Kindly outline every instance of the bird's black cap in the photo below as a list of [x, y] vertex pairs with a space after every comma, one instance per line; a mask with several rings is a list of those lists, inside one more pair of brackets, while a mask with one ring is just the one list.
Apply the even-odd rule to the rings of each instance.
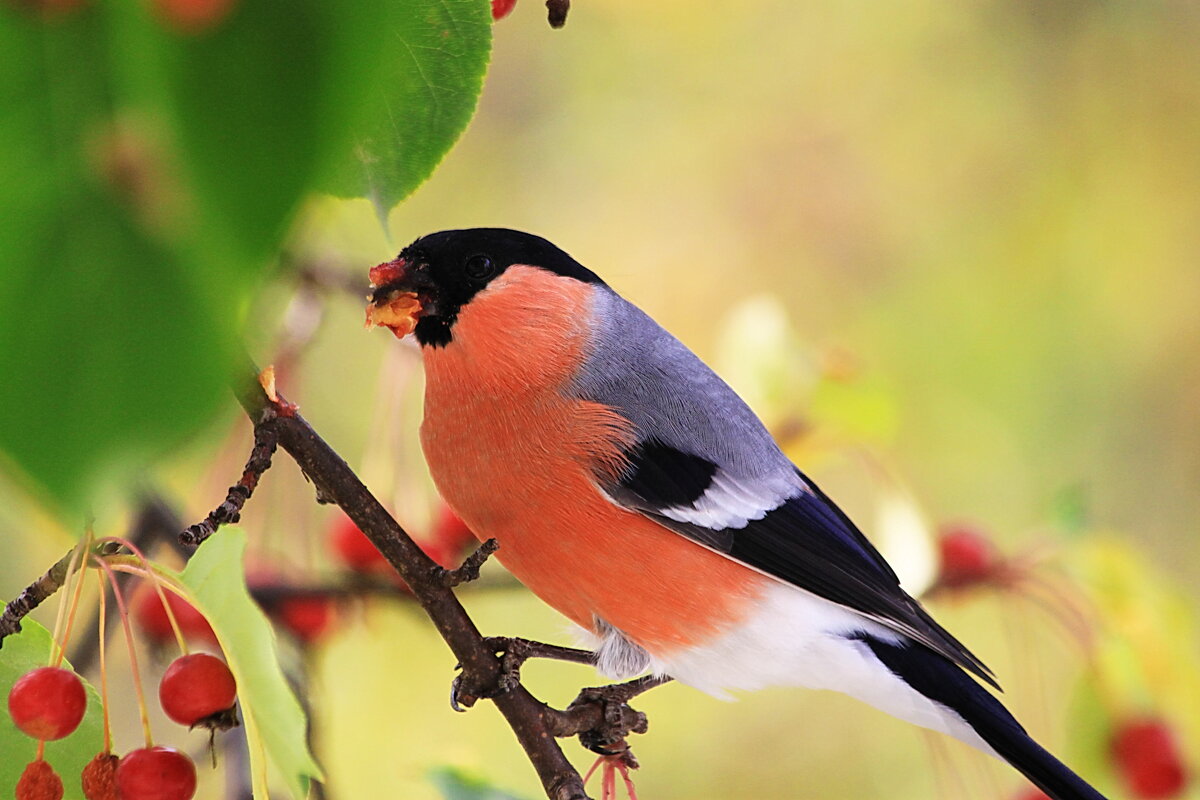
[[[501, 228], [472, 228], [437, 232], [419, 238], [400, 252], [399, 257], [406, 265], [405, 289], [419, 292], [429, 312], [420, 319], [414, 332], [421, 345], [443, 346], [452, 340], [451, 328], [460, 309], [493, 280], [514, 264], [531, 266], [586, 283], [604, 285], [599, 277], [546, 239], [516, 230]], [[380, 286], [376, 294], [381, 297], [396, 286]]]

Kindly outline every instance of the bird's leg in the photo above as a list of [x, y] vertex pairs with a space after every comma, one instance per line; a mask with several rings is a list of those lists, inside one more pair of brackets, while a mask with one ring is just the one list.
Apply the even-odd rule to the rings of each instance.
[[671, 680], [668, 676], [649, 675], [623, 683], [584, 689], [559, 717], [562, 722], [573, 721], [594, 706], [600, 709], [599, 719], [580, 732], [579, 727], [565, 729], [578, 733], [580, 743], [600, 756], [584, 778], [585, 782], [598, 768], [602, 769], [602, 799], [616, 800], [615, 780], [618, 773], [622, 777], [629, 800], [637, 800], [637, 794], [629, 771], [640, 766], [625, 738], [631, 733], [645, 733], [649, 727], [646, 715], [631, 708], [628, 703], [633, 697]]
[[497, 684], [502, 692], [510, 691], [520, 683], [520, 669], [526, 661], [532, 658], [541, 658], [587, 664], [595, 664], [595, 652], [588, 650], [560, 646], [514, 637], [488, 637], [484, 640], [501, 658], [501, 673]]
[[595, 655], [593, 651], [555, 645], [514, 637], [486, 637], [484, 643], [499, 657], [500, 671], [493, 686], [468, 692], [463, 689], [463, 675], [457, 676], [452, 684], [451, 707], [458, 712], [474, 704], [476, 699], [494, 697], [511, 691], [520, 684], [520, 669], [526, 661], [532, 658], [542, 658], [587, 664], [595, 664]]
[[588, 705], [600, 706], [601, 718], [599, 724], [579, 733], [580, 742], [588, 749], [607, 757], [617, 757], [627, 768], [637, 768], [638, 764], [625, 740], [630, 733], [645, 733], [648, 728], [648, 722], [645, 714], [634, 710], [627, 704], [631, 699], [672, 679], [668, 676], [648, 675], [627, 682], [599, 687], [584, 688], [566, 710], [567, 714]]

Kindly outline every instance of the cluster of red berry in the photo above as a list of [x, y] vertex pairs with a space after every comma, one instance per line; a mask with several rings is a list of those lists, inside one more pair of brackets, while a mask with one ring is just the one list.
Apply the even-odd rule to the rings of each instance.
[[[89, 800], [189, 800], [196, 790], [196, 769], [190, 757], [174, 748], [154, 745], [141, 683], [128, 606], [115, 573], [119, 571], [140, 575], [145, 581], [133, 598], [140, 624], [159, 643], [173, 636], [182, 652], [166, 669], [159, 686], [160, 704], [168, 717], [181, 725], [224, 729], [235, 725], [236, 681], [223, 659], [205, 652], [188, 653], [188, 639], [202, 638], [215, 645], [217, 639], [207, 620], [182, 596], [183, 588], [167, 581], [131, 543], [116, 538], [93, 541], [90, 536], [79, 546], [65, 580], [49, 665], [33, 669], [15, 681], [8, 694], [8, 711], [17, 728], [38, 742], [36, 756], [23, 772], [16, 788], [16, 800], [60, 800], [64, 794], [63, 781], [44, 757], [46, 742], [67, 738], [80, 726], [87, 709], [87, 694], [82, 679], [64, 665], [65, 644], [71, 637], [86, 573], [93, 567], [100, 577], [100, 632], [99, 666], [104, 735], [103, 750], [84, 767], [80, 776], [83, 794]], [[108, 586], [117, 605], [130, 659], [132, 677], [146, 744], [119, 757], [114, 753], [110, 725], [104, 633]], [[134, 555], [113, 555], [113, 546], [128, 548]]]
[[[262, 608], [278, 629], [303, 646], [313, 645], [331, 630], [337, 618], [337, 600], [346, 594], [343, 586], [337, 591], [289, 583], [269, 568], [250, 568], [247, 577], [249, 588]], [[339, 511], [327, 531], [327, 546], [335, 561], [355, 577], [368, 581], [379, 581], [407, 591], [407, 586], [385, 557], [347, 515]], [[470, 546], [477, 541], [469, 528], [444, 504], [439, 507], [429, 534], [420, 541], [420, 546], [431, 559], [447, 569], [457, 568]], [[153, 642], [168, 644], [174, 635], [166, 610], [154, 591], [141, 591], [134, 599], [133, 613], [142, 630]], [[168, 593], [167, 600], [177, 624], [188, 638], [215, 643], [215, 638], [205, 618], [181, 597]]]
[[[341, 513], [329, 530], [329, 545], [332, 552], [348, 570], [364, 576], [385, 577], [396, 581], [403, 585], [399, 576], [383, 555], [348, 516]], [[450, 569], [458, 566], [467, 547], [476, 541], [472, 532], [447, 506], [441, 505], [437, 512], [430, 536], [420, 541], [420, 546], [429, 557], [443, 567]]]
[[[409, 588], [384, 556], [350, 518], [340, 512], [328, 530], [327, 544], [334, 558], [349, 572], [364, 579], [386, 581], [405, 591]], [[274, 622], [303, 644], [311, 644], [329, 628], [334, 618], [330, 597], [319, 593], [294, 595], [278, 602], [264, 605], [264, 609]], [[469, 545], [476, 542], [474, 535], [454, 513], [442, 504], [438, 511], [429, 537], [420, 541], [420, 545], [427, 555], [441, 566], [451, 570], [459, 565]], [[251, 588], [255, 589], [255, 581], [251, 579]]]
[[[189, 756], [173, 748], [149, 744], [119, 757], [109, 752], [101, 752], [83, 769], [81, 780], [84, 796], [90, 800], [183, 800], [192, 797], [196, 787], [196, 770]], [[87, 701], [83, 681], [73, 672], [65, 668], [46, 666], [30, 671], [15, 682], [8, 696], [8, 710], [18, 729], [41, 742], [62, 739], [74, 732], [84, 717]], [[205, 652], [180, 656], [167, 668], [158, 690], [163, 709], [172, 720], [187, 726], [203, 725], [208, 719], [231, 714], [236, 698], [236, 681], [224, 661]], [[26, 767], [16, 789], [16, 800], [58, 800], [65, 793], [62, 780], [40, 756]]]

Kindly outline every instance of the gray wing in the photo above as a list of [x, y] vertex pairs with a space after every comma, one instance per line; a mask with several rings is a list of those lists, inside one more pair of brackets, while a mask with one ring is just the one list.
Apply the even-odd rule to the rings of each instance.
[[912, 638], [995, 685], [985, 665], [939, 625], [901, 587], [893, 570], [850, 519], [789, 461], [757, 417], [734, 392], [694, 354], [640, 310], [606, 288], [596, 290], [593, 312], [600, 320], [583, 369], [570, 390], [572, 394], [614, 408], [632, 423], [637, 441], [626, 452], [628, 467], [617, 480], [596, 471], [601, 489], [617, 503], [651, 517], [671, 529], [752, 568], [858, 612]]

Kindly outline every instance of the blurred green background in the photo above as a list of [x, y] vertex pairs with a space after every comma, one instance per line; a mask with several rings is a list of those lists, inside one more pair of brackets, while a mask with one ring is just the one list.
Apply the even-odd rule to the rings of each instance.
[[[773, 426], [802, 425], [791, 454], [870, 534], [887, 498], [903, 497], [929, 525], [965, 517], [985, 527], [1005, 550], [1057, 547], [1060, 572], [1092, 592], [1099, 564], [1114, 559], [1166, 598], [1178, 657], [1151, 669], [1138, 660], [1164, 657], [1127, 646], [1118, 703], [1165, 714], [1181, 726], [1189, 759], [1197, 764], [1196, 642], [1192, 616], [1200, 591], [1200, 139], [1200, 13], [1188, 2], [745, 3], [702, 6], [678, 1], [577, 0], [565, 30], [549, 31], [541, 4], [525, 0], [495, 28], [492, 61], [477, 117], [428, 183], [389, 215], [390, 239], [367, 201], [312, 200], [294, 225], [291, 253], [358, 277], [419, 235], [444, 228], [494, 224], [542, 234], [567, 250], [733, 379]], [[641, 798], [1010, 798], [1022, 784], [1013, 771], [835, 695], [765, 691], [730, 705], [669, 685], [636, 704], [651, 715], [651, 733], [636, 740]], [[429, 770], [455, 765], [525, 799], [540, 796], [535, 776], [494, 708], [453, 715], [445, 704], [453, 660], [414, 607], [375, 600], [343, 612], [340, 626], [309, 654], [317, 745], [334, 797], [438, 798]], [[359, 303], [332, 296], [321, 329], [298, 365], [279, 380], [307, 417], [419, 533], [431, 508], [415, 443], [419, 393], [416, 357], [383, 333], [363, 334]], [[1035, 735], [1121, 797], [1094, 746], [1083, 660], [1046, 613], [1014, 596], [985, 592], [957, 601], [934, 601], [933, 612], [997, 671], [1009, 704]], [[310, 491], [282, 456], [245, 516], [264, 558], [286, 553], [298, 575], [331, 572], [320, 537], [332, 514], [306, 502]], [[213, 507], [245, 456], [240, 446], [215, 447], [230, 426], [247, 435], [231, 402], [223, 418], [157, 476], [196, 520]], [[482, 631], [566, 642], [565, 620], [516, 587], [463, 592]], [[15, 499], [3, 516], [1, 593], [9, 598], [62, 552], [68, 538], [16, 536], [36, 523]], [[249, 334], [255, 357], [268, 361], [295, 284], [284, 274], [259, 298]], [[597, 678], [578, 666], [532, 663], [526, 673], [536, 695], [559, 706]], [[1087, 600], [1103, 640], [1105, 611], [1131, 608], [1130, 628], [1158, 629], [1163, 605], [1111, 594]], [[920, 574], [928, 545], [917, 531], [890, 553]], [[584, 769], [591, 755], [567, 741], [566, 752]], [[223, 797], [214, 779], [204, 797]], [[389, 416], [399, 428], [378, 435]]]

